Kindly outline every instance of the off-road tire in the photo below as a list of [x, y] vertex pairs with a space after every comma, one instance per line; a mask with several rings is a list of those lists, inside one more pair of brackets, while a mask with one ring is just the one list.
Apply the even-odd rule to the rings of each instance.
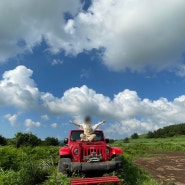
[[58, 165], [58, 172], [60, 172], [64, 174], [68, 174], [70, 170], [69, 167], [70, 169], [71, 163], [71, 158], [60, 158]]

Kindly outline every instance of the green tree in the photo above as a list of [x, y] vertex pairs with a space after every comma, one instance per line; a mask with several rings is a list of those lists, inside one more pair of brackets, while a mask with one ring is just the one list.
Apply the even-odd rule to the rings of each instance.
[[31, 146], [31, 147], [35, 146], [39, 146], [41, 143], [41, 139], [31, 133], [24, 133], [18, 132], [15, 136], [15, 143], [17, 148], [19, 148], [21, 146]]
[[44, 144], [44, 145], [48, 146], [52, 145], [50, 146], [58, 146], [59, 144], [59, 142], [57, 138], [51, 137], [47, 137], [46, 139], [45, 137]]
[[140, 136], [136, 133], [135, 132], [132, 136], [131, 134], [131, 138], [134, 139], [138, 139], [139, 137]]
[[154, 138], [154, 136], [153, 132], [150, 131], [148, 132], [146, 137], [149, 138]]
[[7, 145], [7, 139], [1, 135], [0, 136], [0, 145], [4, 145], [2, 146]]
[[129, 138], [127, 137], [122, 141], [125, 143], [129, 143]]

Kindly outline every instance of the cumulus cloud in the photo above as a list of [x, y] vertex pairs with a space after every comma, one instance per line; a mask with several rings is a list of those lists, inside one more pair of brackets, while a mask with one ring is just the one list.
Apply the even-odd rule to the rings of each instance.
[[41, 117], [42, 119], [48, 121], [46, 120], [50, 120], [49, 119], [48, 115], [42, 115]]
[[[65, 91], [63, 95], [60, 98], [55, 96], [48, 92], [41, 92], [35, 87], [35, 83], [31, 78], [32, 71], [24, 66], [19, 66], [14, 69], [4, 73], [2, 81], [0, 81], [0, 105], [13, 106], [22, 110], [27, 110], [31, 111], [39, 110], [42, 114], [41, 118], [46, 120], [49, 119], [47, 115], [63, 116], [71, 116], [80, 120], [86, 115], [90, 115], [97, 118], [108, 120], [112, 122], [111, 126], [107, 130], [108, 133], [116, 133], [118, 134], [138, 132], [142, 133], [147, 131], [152, 130], [172, 124], [181, 123], [185, 118], [184, 110], [185, 108], [185, 95], [178, 96], [172, 102], [165, 98], [161, 98], [156, 100], [142, 99], [138, 96], [137, 92], [126, 89], [114, 95], [112, 99], [91, 89], [84, 85], [80, 87], [74, 87]], [[25, 119], [25, 125], [28, 130], [33, 127], [40, 127], [41, 123], [32, 121], [31, 119]], [[5, 117], [9, 120], [12, 125], [16, 124], [17, 116], [16, 114], [12, 115], [8, 114]], [[54, 128], [58, 125], [54, 123], [50, 126]], [[22, 73], [22, 78], [19, 77]]]
[[111, 101], [109, 97], [106, 97], [101, 94], [98, 94], [93, 90], [84, 85], [80, 88], [77, 87], [66, 90], [62, 98], [59, 98], [55, 97], [51, 94], [47, 93], [43, 94], [41, 98], [44, 103], [43, 106], [51, 112], [55, 114], [60, 114], [62, 115], [67, 113], [68, 114], [76, 116], [80, 115], [84, 116], [90, 113], [99, 116], [99, 115], [103, 115], [108, 116], [110, 110], [114, 110], [111, 107]]
[[182, 64], [176, 67], [176, 75], [181, 76], [179, 77], [184, 77], [185, 75], [185, 65], [183, 64]]
[[52, 66], [54, 66], [59, 64], [63, 64], [63, 61], [58, 59], [53, 59], [52, 64], [51, 62]]
[[[185, 4], [185, 0], [139, 0], [92, 0], [92, 4], [87, 11], [82, 10], [82, 5], [79, 1], [67, 0], [69, 1], [59, 0], [50, 1], [44, 0], [39, 1], [33, 0], [29, 2], [22, 0], [17, 0], [16, 3], [9, 0], [2, 0], [0, 3], [0, 48], [1, 52], [0, 57], [0, 61], [4, 61], [8, 58], [27, 51], [31, 51], [33, 47], [44, 39], [49, 49], [52, 53], [56, 53], [63, 51], [68, 55], [75, 55], [85, 51], [95, 49], [103, 51], [101, 55], [104, 64], [111, 70], [120, 70], [128, 68], [139, 71], [143, 70], [146, 67], [150, 67], [156, 70], [160, 70], [177, 65], [183, 62], [183, 55], [185, 48], [185, 36], [184, 38], [185, 26], [184, 21], [185, 13], [184, 8]], [[65, 16], [66, 14], [71, 18], [67, 20]]]
[[185, 96], [183, 95], [177, 98], [172, 101], [168, 101], [166, 98], [162, 98], [153, 101], [148, 99], [141, 99], [135, 91], [131, 91], [127, 89], [115, 95], [112, 100], [102, 94], [97, 94], [94, 90], [90, 89], [87, 86], [77, 87], [67, 90], [61, 98], [53, 97], [50, 93], [42, 97], [43, 98], [44, 106], [47, 107], [48, 111], [54, 113], [52, 114], [64, 115], [66, 114], [76, 116], [83, 116], [88, 114], [105, 119], [112, 120], [113, 123], [107, 132], [111, 133], [111, 132], [115, 133], [116, 132], [120, 134], [138, 132], [142, 133], [147, 131], [156, 129], [170, 124], [181, 123], [185, 118], [184, 111]]
[[17, 117], [19, 117], [15, 114], [11, 115], [12, 114], [6, 114], [5, 116], [6, 120], [7, 118], [8, 120], [12, 126], [13, 126], [17, 125]]
[[172, 101], [168, 101], [166, 98], [162, 98], [153, 101], [148, 99], [141, 99], [135, 91], [131, 91], [127, 89], [115, 95], [112, 100], [102, 94], [97, 94], [94, 90], [90, 89], [86, 86], [79, 87], [81, 88], [76, 87], [70, 89], [65, 92], [63, 97], [59, 98], [53, 97], [51, 94], [43, 97], [44, 106], [47, 107], [48, 111], [54, 114], [62, 115], [83, 116], [89, 114], [93, 116], [102, 118], [103, 119], [112, 120], [112, 124], [110, 128], [106, 129], [108, 133], [116, 133], [121, 135], [136, 132], [140, 133], [144, 133], [148, 131], [153, 130], [172, 124], [181, 123], [185, 118], [184, 112], [185, 104], [185, 96], [183, 95], [177, 98]]
[[66, 36], [63, 27], [65, 23], [64, 15], [67, 13], [72, 16], [73, 16], [78, 12], [82, 5], [78, 1], [70, 0], [67, 1], [63, 0], [52, 0], [54, 1], [46, 0], [39, 0], [41, 1], [34, 0], [30, 1], [18, 0], [15, 3], [10, 0], [2, 0], [0, 3], [0, 28], [1, 26], [0, 35], [0, 52], [1, 50], [0, 58], [0, 62], [4, 61], [8, 58], [13, 57], [26, 51], [32, 51], [33, 47], [41, 42], [44, 37], [46, 42], [53, 53], [59, 52], [62, 48], [60, 44], [62, 42], [64, 46], [68, 44], [65, 40]]
[[99, 49], [103, 47], [105, 51], [102, 56], [105, 65], [107, 65], [110, 69], [115, 70], [125, 69], [127, 67], [133, 70], [142, 70], [144, 67], [149, 66], [158, 70], [165, 68], [182, 61], [182, 55], [185, 49], [184, 45], [185, 43], [184, 35], [185, 27], [183, 19], [185, 15], [183, 8], [185, 6], [185, 2], [182, 0], [172, 1], [174, 0], [159, 0], [153, 1], [143, 0], [139, 1], [135, 0], [132, 1], [128, 0], [124, 1], [120, 0], [94, 0], [91, 7], [88, 10], [88, 12], [80, 12], [73, 20], [69, 20], [66, 26], [66, 32], [72, 35], [75, 41], [72, 48], [74, 50], [78, 53], [84, 49], [89, 50], [93, 48]]
[[37, 127], [37, 128], [41, 126], [41, 123], [39, 122], [35, 122], [30, 119], [26, 119], [24, 122], [25, 125], [27, 129], [26, 128], [27, 131], [31, 129], [33, 127]]
[[11, 105], [25, 109], [35, 108], [38, 107], [39, 93], [39, 92], [33, 80], [30, 78], [32, 74], [32, 71], [24, 66], [18, 66], [14, 69], [9, 71], [7, 71], [3, 74], [3, 78], [0, 82], [0, 106], [5, 105]]
[[57, 128], [58, 124], [57, 126], [57, 123], [52, 123], [50, 126], [53, 128]]

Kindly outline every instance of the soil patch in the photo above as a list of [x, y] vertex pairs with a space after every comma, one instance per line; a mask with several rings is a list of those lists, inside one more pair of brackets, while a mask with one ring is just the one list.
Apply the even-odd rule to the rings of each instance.
[[139, 158], [133, 163], [142, 168], [146, 170], [158, 181], [162, 184], [165, 185], [173, 184], [173, 182], [177, 185], [185, 185], [185, 153], [181, 152], [157, 152], [153, 153], [150, 153], [155, 157]]

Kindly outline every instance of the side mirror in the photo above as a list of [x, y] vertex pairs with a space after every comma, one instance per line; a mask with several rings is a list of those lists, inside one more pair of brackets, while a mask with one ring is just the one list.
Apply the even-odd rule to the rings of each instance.
[[65, 138], [64, 141], [65, 144], [69, 143], [68, 142], [68, 138]]
[[106, 143], [109, 143], [109, 139], [107, 138], [105, 139]]

